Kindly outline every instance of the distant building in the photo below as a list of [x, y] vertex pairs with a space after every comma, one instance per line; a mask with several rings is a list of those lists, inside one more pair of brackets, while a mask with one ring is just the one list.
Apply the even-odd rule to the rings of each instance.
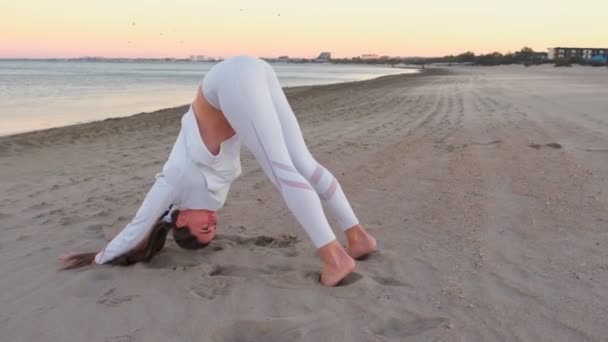
[[373, 59], [377, 59], [380, 57], [376, 54], [362, 54], [360, 57], [360, 59], [366, 60]]
[[191, 56], [190, 57], [190, 61], [212, 61], [216, 60], [214, 58], [202, 55], [193, 55]]
[[279, 56], [277, 60], [280, 61], [289, 61], [290, 57], [289, 59], [289, 56]]
[[596, 66], [606, 65], [608, 62], [608, 58], [601, 55], [596, 55], [590, 59], [590, 64]]
[[548, 57], [550, 59], [568, 59], [574, 57], [581, 58], [585, 60], [591, 60], [593, 57], [598, 56], [608, 57], [608, 48], [582, 48], [560, 47], [556, 47], [554, 48], [549, 48]]
[[331, 53], [329, 52], [321, 52], [319, 56], [315, 59], [315, 62], [329, 62], [331, 59]]

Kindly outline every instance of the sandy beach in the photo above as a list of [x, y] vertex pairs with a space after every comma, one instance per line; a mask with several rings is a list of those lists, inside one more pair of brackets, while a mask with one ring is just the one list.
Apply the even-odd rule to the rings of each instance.
[[242, 153], [243, 174], [233, 185], [225, 207], [218, 212], [218, 237], [209, 247], [195, 252], [179, 249], [170, 236], [165, 249], [149, 263], [126, 268], [101, 266], [59, 272], [57, 257], [63, 253], [97, 250], [122, 229], [133, 216], [173, 146], [185, 106], [126, 117], [0, 138], [0, 341], [123, 342], [150, 341], [607, 341], [608, 325], [608, 68], [575, 67], [571, 68], [504, 66], [432, 69], [417, 75], [394, 75], [361, 82], [285, 89], [312, 154], [336, 175], [363, 225], [378, 239], [379, 251], [361, 262], [340, 288], [323, 288], [317, 281], [321, 263], [311, 242], [245, 147]]

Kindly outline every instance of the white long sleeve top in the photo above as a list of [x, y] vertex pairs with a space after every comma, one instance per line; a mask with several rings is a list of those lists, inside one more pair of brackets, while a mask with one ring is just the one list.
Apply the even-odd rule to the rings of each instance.
[[206, 147], [201, 137], [192, 107], [191, 106], [181, 119], [181, 129], [169, 157], [144, 200], [132, 221], [96, 255], [95, 262], [101, 264], [110, 261], [137, 246], [149, 233], [153, 226], [164, 212], [172, 205], [178, 209], [198, 209], [217, 210], [223, 206], [231, 184], [241, 173], [240, 152], [240, 140], [236, 134], [227, 140], [221, 143], [219, 155], [212, 155]]

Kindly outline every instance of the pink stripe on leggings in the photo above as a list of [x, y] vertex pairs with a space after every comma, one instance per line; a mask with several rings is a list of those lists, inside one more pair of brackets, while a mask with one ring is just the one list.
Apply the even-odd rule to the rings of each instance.
[[289, 186], [295, 187], [296, 188], [300, 188], [314, 191], [310, 185], [306, 183], [293, 181], [285, 179], [279, 177], [278, 179], [283, 183]]
[[250, 123], [252, 127], [266, 159], [269, 164], [272, 173], [275, 179], [277, 186], [280, 190], [281, 188], [280, 183], [278, 180], [278, 178], [271, 165], [272, 162], [268, 156], [255, 126], [253, 122], [250, 119]]
[[310, 182], [313, 184], [318, 184], [323, 174], [323, 168], [319, 165], [317, 165], [317, 167], [311, 177]]
[[320, 198], [324, 200], [330, 200], [334, 195], [337, 189], [338, 183], [336, 179], [334, 178], [330, 186], [327, 191], [326, 190], [323, 194], [319, 195]]
[[288, 171], [294, 172], [298, 172], [295, 168], [289, 165], [282, 163], [274, 161], [271, 160], [271, 163], [275, 166], [281, 169]]

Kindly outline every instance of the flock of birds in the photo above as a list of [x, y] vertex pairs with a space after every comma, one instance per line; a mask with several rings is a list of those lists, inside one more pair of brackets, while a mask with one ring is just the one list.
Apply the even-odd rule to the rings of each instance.
[[[159, 36], [163, 36], [164, 34], [165, 33], [161, 32], [160, 31]], [[131, 25], [134, 26], [136, 25], [136, 23], [134, 20]], [[239, 11], [242, 12], [245, 10], [242, 8], [240, 8]], [[276, 13], [276, 15], [280, 17], [281, 15], [280, 13]], [[183, 41], [179, 41], [180, 45], [181, 44], [185, 43]], [[132, 42], [133, 41], [128, 41], [128, 44], [131, 44]], [[172, 32], [175, 32], [175, 29], [173, 29]]]

